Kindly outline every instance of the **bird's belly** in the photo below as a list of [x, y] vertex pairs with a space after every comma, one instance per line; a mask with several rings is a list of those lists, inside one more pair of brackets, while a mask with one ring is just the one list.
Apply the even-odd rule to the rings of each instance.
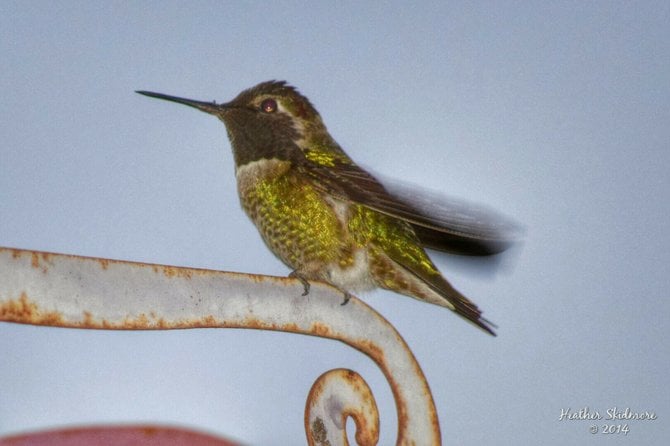
[[327, 271], [328, 276], [325, 280], [342, 290], [354, 292], [368, 291], [377, 288], [370, 271], [367, 250], [364, 248], [357, 248], [353, 254], [353, 261], [343, 267], [336, 263], [328, 266]]
[[[334, 203], [304, 179], [286, 169], [282, 172], [279, 168], [283, 162], [265, 160], [265, 166], [250, 166], [243, 170], [238, 168], [237, 177], [242, 207], [256, 226], [270, 250], [289, 266], [306, 278], [326, 281], [344, 290], [361, 290], [373, 287], [368, 270], [367, 254], [364, 246], [358, 245], [348, 231], [346, 203]], [[280, 174], [268, 175], [270, 165]]]

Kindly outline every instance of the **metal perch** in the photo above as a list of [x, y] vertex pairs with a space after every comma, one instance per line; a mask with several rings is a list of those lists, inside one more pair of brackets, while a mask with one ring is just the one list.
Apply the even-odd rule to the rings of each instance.
[[[339, 340], [366, 354], [379, 366], [390, 384], [396, 404], [398, 419], [398, 445], [423, 444], [441, 444], [438, 417], [429, 387], [418, 363], [400, 335], [381, 315], [355, 297], [343, 307], [341, 292], [321, 283], [314, 283], [308, 295], [302, 296], [303, 286], [297, 279], [283, 278], [112, 260], [6, 248], [0, 248], [0, 321], [49, 326], [104, 329], [248, 328], [291, 332]], [[305, 420], [309, 444], [346, 444], [346, 417], [353, 416], [357, 428], [356, 441], [360, 444], [374, 444], [378, 441], [379, 421], [373, 396], [360, 376], [349, 370], [338, 369], [326, 373], [316, 381], [308, 397]]]

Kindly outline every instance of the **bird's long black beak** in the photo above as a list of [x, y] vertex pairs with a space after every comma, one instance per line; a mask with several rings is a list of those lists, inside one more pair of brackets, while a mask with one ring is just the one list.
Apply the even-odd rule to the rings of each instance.
[[217, 114], [227, 107], [223, 104], [217, 104], [214, 102], [206, 102], [172, 96], [154, 92], [146, 91], [136, 91], [136, 93], [155, 98], [161, 99], [186, 105], [210, 114]]

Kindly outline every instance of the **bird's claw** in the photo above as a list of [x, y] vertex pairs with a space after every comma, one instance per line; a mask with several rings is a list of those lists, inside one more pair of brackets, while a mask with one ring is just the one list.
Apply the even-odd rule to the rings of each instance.
[[305, 296], [309, 294], [310, 287], [310, 283], [296, 271], [292, 271], [289, 275], [290, 278], [295, 278], [299, 280], [303, 286], [304, 287], [304, 291], [301, 296]]

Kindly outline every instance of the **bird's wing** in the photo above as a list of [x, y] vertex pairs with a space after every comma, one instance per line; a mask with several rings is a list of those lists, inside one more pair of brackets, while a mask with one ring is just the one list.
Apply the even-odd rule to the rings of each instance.
[[519, 240], [521, 231], [518, 225], [490, 210], [483, 207], [444, 197], [438, 194], [405, 185], [388, 182], [384, 185], [368, 172], [353, 163], [335, 163], [329, 166], [324, 166], [306, 161], [303, 173], [311, 177], [314, 185], [322, 191], [339, 199], [360, 204], [390, 216], [406, 221], [411, 224], [420, 240], [425, 247], [458, 254], [482, 256], [496, 254], [503, 251]]

